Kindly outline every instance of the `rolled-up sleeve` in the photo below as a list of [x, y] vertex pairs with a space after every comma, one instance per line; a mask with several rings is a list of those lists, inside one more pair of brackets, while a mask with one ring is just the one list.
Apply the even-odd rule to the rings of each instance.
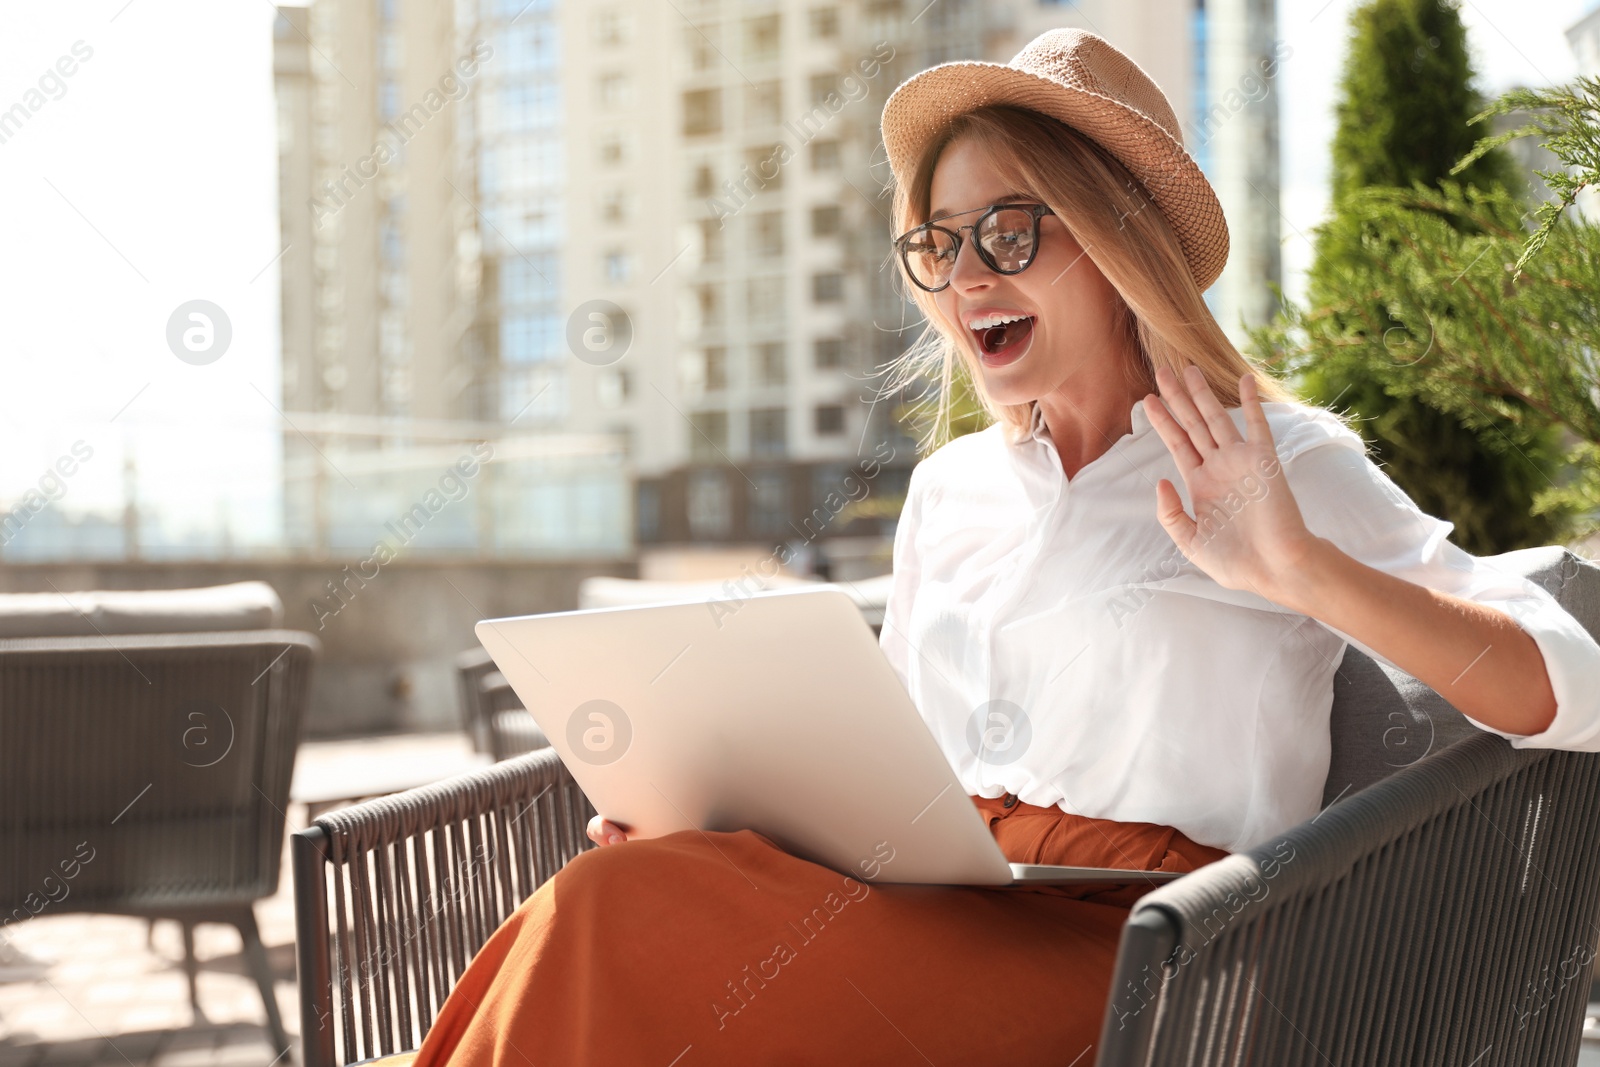
[[893, 577], [880, 634], [880, 647], [900, 678], [907, 691], [911, 692], [910, 670], [913, 653], [907, 633], [913, 600], [921, 577], [915, 547], [915, 538], [921, 515], [921, 488], [923, 465], [913, 468], [908, 484], [906, 499], [896, 527], [892, 552]]
[[[1478, 727], [1509, 739], [1513, 747], [1600, 751], [1600, 644], [1544, 587], [1489, 560], [1471, 555], [1447, 540], [1454, 524], [1423, 512], [1367, 455], [1359, 435], [1343, 427], [1331, 430], [1324, 422], [1321, 434], [1279, 444], [1286, 478], [1311, 532], [1326, 539], [1363, 564], [1419, 585], [1505, 611], [1533, 638], [1544, 660], [1558, 708], [1549, 728], [1531, 736], [1507, 733], [1466, 717]], [[1399, 670], [1391, 660], [1336, 628], [1321, 624], [1377, 661]]]

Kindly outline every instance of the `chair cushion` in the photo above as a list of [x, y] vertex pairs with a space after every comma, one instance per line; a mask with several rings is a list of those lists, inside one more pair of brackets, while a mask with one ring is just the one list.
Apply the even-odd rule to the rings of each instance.
[[265, 581], [243, 581], [211, 587], [168, 590], [104, 590], [0, 594], [0, 638], [66, 636], [93, 636], [97, 634], [141, 634], [272, 629], [282, 625], [283, 605], [273, 588]]
[[419, 1052], [412, 1051], [383, 1057], [361, 1061], [355, 1064], [350, 1065], [350, 1067], [364, 1067], [364, 1065], [371, 1065], [371, 1067], [409, 1067], [415, 1060]]
[[[1343, 796], [1347, 796], [1438, 749], [1483, 732], [1428, 686], [1406, 673], [1383, 665], [1351, 646], [1347, 648], [1335, 680], [1330, 725], [1332, 755], [1323, 797], [1323, 807]], [[1545, 589], [1591, 633], [1600, 636], [1600, 568], [1556, 545], [1514, 551], [1486, 558], [1501, 568], [1528, 578]]]

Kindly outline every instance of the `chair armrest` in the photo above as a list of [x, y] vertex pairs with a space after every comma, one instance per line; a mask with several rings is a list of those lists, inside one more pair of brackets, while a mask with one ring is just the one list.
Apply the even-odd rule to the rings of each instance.
[[575, 855], [592, 846], [584, 829], [595, 811], [551, 748], [477, 771], [324, 815], [292, 839], [304, 1062], [307, 1067], [330, 1067], [418, 1047], [444, 1000], [477, 950], [524, 899]]
[[1591, 968], [1600, 934], [1600, 754], [1512, 748], [1503, 738], [1484, 732], [1431, 755], [1256, 848], [1227, 857], [1141, 897], [1125, 926], [1102, 1034], [1099, 1067], [1173, 1063], [1469, 1063], [1492, 1047], [1497, 1066], [1576, 1062]]

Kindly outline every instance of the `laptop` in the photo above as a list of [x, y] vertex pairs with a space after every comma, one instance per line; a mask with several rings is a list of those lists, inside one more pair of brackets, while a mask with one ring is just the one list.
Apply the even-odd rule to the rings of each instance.
[[613, 607], [481, 620], [475, 633], [596, 809], [634, 837], [649, 838], [684, 830], [760, 832], [786, 851], [853, 877], [881, 882], [986, 886], [1041, 884], [1157, 884], [1181, 876], [1172, 872], [1009, 863], [919, 713], [853, 599], [837, 584], [820, 583], [718, 599]]

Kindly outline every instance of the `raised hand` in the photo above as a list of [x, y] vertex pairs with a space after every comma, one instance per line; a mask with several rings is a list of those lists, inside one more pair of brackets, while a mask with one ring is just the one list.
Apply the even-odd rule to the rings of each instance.
[[1247, 436], [1243, 436], [1196, 366], [1185, 366], [1183, 382], [1167, 367], [1157, 369], [1158, 396], [1149, 393], [1143, 402], [1147, 416], [1169, 450], [1185, 483], [1195, 515], [1187, 514], [1175, 486], [1164, 477], [1157, 485], [1157, 517], [1182, 554], [1223, 587], [1254, 592], [1267, 598], [1299, 566], [1318, 540], [1307, 528], [1279, 463], [1273, 438], [1251, 373], [1240, 377], [1240, 395]]

